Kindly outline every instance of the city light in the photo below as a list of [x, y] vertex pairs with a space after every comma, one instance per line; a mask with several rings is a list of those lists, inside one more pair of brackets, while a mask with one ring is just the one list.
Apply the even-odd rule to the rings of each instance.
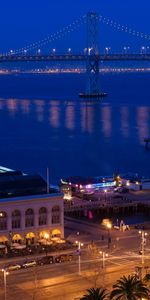
[[107, 253], [103, 251], [99, 251], [99, 252], [102, 256], [102, 268], [106, 267], [105, 266], [105, 261], [108, 256], [108, 253]]
[[9, 274], [9, 273], [6, 269], [2, 269], [2, 271], [4, 275], [4, 300], [7, 300], [7, 277]]
[[145, 250], [146, 240], [146, 236], [149, 234], [143, 230], [140, 230], [139, 233], [141, 236], [141, 252], [140, 250], [141, 254], [141, 259], [142, 265], [144, 265], [145, 259]]
[[78, 259], [78, 274], [81, 275], [81, 246], [82, 248], [84, 244], [79, 241], [74, 242], [78, 245], [78, 251], [77, 249]]

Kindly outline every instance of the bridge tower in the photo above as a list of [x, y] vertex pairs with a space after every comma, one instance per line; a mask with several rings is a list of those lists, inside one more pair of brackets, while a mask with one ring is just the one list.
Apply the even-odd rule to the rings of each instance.
[[81, 94], [80, 93], [80, 97], [85, 98], [97, 98], [102, 97], [106, 95], [106, 93], [102, 93], [100, 90], [99, 79], [99, 49], [98, 45], [99, 35], [99, 16], [97, 13], [93, 12], [89, 12], [87, 15], [87, 38], [86, 59], [86, 69], [87, 81], [86, 92]]

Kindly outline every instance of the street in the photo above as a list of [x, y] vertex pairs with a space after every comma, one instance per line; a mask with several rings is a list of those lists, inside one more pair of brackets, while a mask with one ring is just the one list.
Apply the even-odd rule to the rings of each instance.
[[[139, 255], [139, 249], [141, 241], [141, 238], [137, 230], [133, 230], [122, 232], [115, 230], [111, 230], [111, 244], [108, 250], [107, 237], [107, 232], [103, 232], [104, 236], [104, 241], [99, 238], [102, 233], [95, 225], [89, 224], [89, 226], [79, 224], [75, 222], [69, 223], [67, 220], [67, 225], [72, 227], [70, 234], [70, 238], [74, 239], [77, 238], [84, 242], [84, 246], [81, 252], [81, 276], [78, 272], [79, 268], [78, 256], [75, 249], [76, 259], [70, 262], [68, 262], [34, 267], [10, 272], [7, 278], [7, 300], [13, 300], [20, 297], [23, 300], [49, 300], [47, 299], [70, 300], [77, 299], [84, 294], [85, 290], [93, 286], [101, 286], [111, 289], [113, 283], [123, 275], [131, 274], [135, 271], [135, 267], [141, 265], [141, 255]], [[145, 254], [144, 258], [146, 267], [150, 265], [150, 249], [149, 236], [148, 234], [145, 250]], [[0, 299], [3, 299], [4, 291], [3, 273], [1, 273], [0, 280]], [[103, 268], [103, 262], [102, 255], [98, 252], [101, 251], [109, 254], [105, 261], [105, 265]], [[89, 247], [89, 240], [90, 242], [93, 236], [94, 238], [94, 249]], [[76, 230], [80, 229], [80, 234], [76, 237]]]

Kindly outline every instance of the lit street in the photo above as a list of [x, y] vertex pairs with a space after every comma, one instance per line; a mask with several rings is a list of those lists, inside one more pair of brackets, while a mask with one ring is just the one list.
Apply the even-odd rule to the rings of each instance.
[[[141, 265], [141, 255], [139, 255], [140, 237], [138, 230], [133, 230], [122, 232], [115, 230], [110, 231], [112, 240], [109, 250], [107, 247], [107, 232], [103, 231], [106, 235], [104, 241], [99, 240], [98, 237], [102, 230], [95, 230], [95, 225], [89, 224], [86, 229], [84, 225], [78, 224], [82, 230], [78, 238], [84, 241], [84, 246], [81, 252], [81, 276], [79, 276], [78, 254], [76, 255], [74, 260], [70, 262], [41, 266], [37, 266], [32, 268], [19, 270], [10, 272], [7, 278], [7, 291], [8, 299], [11, 300], [20, 297], [24, 300], [36, 299], [41, 300], [51, 299], [70, 300], [80, 297], [86, 289], [99, 284], [104, 286], [110, 289], [113, 283], [122, 275], [131, 274], [135, 271], [135, 267]], [[92, 232], [95, 232], [95, 243], [96, 251], [90, 250], [88, 244], [88, 240], [91, 240]], [[145, 266], [148, 264], [150, 251], [149, 244], [149, 238], [147, 238], [147, 245], [145, 248]], [[108, 256], [105, 260], [105, 266], [103, 269], [103, 259], [99, 252], [101, 250], [107, 252]], [[2, 296], [4, 292], [3, 274], [2, 273], [0, 283], [0, 292]], [[66, 223], [71, 226], [77, 228], [76, 222], [71, 223], [67, 222]], [[76, 231], [72, 231], [72, 236], [74, 236]], [[14, 258], [10, 260], [18, 262]], [[76, 249], [72, 252], [76, 254]], [[19, 261], [23, 260], [19, 257]], [[88, 235], [86, 232], [88, 229]]]
[[[82, 257], [81, 270], [81, 276], [78, 275], [78, 261], [74, 262], [52, 265], [39, 267], [35, 267], [27, 270], [21, 270], [10, 272], [7, 278], [7, 289], [8, 299], [12, 300], [20, 297], [24, 300], [28, 300], [33, 299], [33, 295], [36, 294], [35, 299], [65, 299], [70, 300], [83, 294], [83, 292], [85, 289], [95, 285], [96, 283], [102, 284], [110, 288], [114, 281], [122, 275], [134, 273], [134, 267], [139, 264], [139, 257], [132, 257], [132, 253], [127, 255], [117, 256], [110, 256], [106, 262], [106, 269], [102, 269], [102, 259], [94, 259], [88, 260]], [[3, 279], [1, 275], [0, 287], [1, 285], [1, 295], [3, 295]]]

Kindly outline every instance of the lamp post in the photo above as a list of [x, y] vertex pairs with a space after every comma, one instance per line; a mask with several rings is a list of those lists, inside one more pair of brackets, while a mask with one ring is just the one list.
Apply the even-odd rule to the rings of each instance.
[[110, 232], [110, 231], [112, 227], [111, 221], [110, 223], [109, 221], [106, 225], [106, 226], [108, 230], [108, 249], [109, 249], [111, 241]]
[[99, 252], [102, 256], [102, 268], [105, 268], [105, 262], [107, 256], [108, 258], [108, 254], [105, 252], [101, 251]]
[[45, 232], [44, 237], [46, 241], [46, 256], [47, 254], [47, 247], [48, 243], [49, 235], [50, 234], [46, 233]]
[[9, 273], [6, 269], [2, 269], [2, 271], [4, 275], [4, 300], [7, 300], [7, 291], [6, 293], [7, 287], [7, 282], [6, 278]]
[[145, 230], [140, 230], [139, 233], [141, 236], [141, 247], [142, 255], [141, 259], [142, 265], [144, 265], [145, 259], [145, 250], [146, 236], [148, 235], [147, 232], [143, 231]]
[[105, 202], [107, 199], [107, 189], [104, 189], [105, 198]]
[[78, 274], [81, 275], [81, 248], [84, 244], [79, 241], [76, 241], [76, 243], [78, 246]]

